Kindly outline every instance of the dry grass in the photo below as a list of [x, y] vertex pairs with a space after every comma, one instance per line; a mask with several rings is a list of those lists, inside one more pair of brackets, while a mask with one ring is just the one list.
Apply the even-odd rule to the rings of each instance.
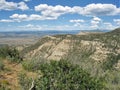
[[21, 64], [13, 63], [12, 63], [7, 60], [3, 60], [5, 66], [5, 70], [0, 73], [0, 83], [2, 83], [6, 85], [8, 86], [6, 87], [8, 87], [12, 90], [21, 90], [21, 88], [19, 84], [18, 77], [19, 79], [18, 75], [22, 72], [28, 73], [27, 74], [27, 76], [33, 78], [34, 78], [38, 75], [35, 73], [26, 71], [23, 69]]

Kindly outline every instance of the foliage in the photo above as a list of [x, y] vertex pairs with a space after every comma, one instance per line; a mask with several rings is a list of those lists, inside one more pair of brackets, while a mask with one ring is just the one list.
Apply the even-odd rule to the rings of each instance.
[[77, 66], [75, 66], [68, 62], [63, 60], [59, 60], [61, 61], [52, 61], [48, 64], [49, 63], [43, 64], [40, 66], [40, 69], [43, 74], [41, 78], [40, 76], [40, 78], [36, 80], [36, 89], [39, 90], [100, 90], [104, 89], [103, 81], [98, 79], [94, 77], [91, 77], [90, 74], [85, 71]]
[[22, 90], [29, 90], [29, 89], [31, 85], [32, 79], [28, 77], [27, 76], [26, 74], [22, 72], [22, 73], [19, 74], [19, 79], [18, 77], [19, 83], [21, 86]]
[[0, 70], [4, 70], [4, 64], [1, 60], [0, 63]]
[[9, 83], [8, 81], [3, 79], [3, 81], [1, 78], [0, 83], [0, 90], [12, 90], [8, 87]]
[[117, 70], [113, 70], [111, 71], [110, 69], [110, 71], [106, 73], [106, 78], [105, 76], [106, 83], [107, 81], [106, 87], [110, 89], [108, 90], [120, 90], [120, 72], [116, 71]]
[[5, 58], [7, 56], [8, 56], [9, 51], [9, 47], [7, 46], [3, 46], [5, 47], [0, 47], [0, 57]]
[[39, 70], [40, 66], [40, 64], [44, 62], [43, 60], [45, 59], [42, 60], [38, 59], [40, 60], [36, 60], [32, 59], [33, 60], [26, 60], [22, 62], [22, 65], [25, 70], [31, 71], [35, 71]]
[[108, 60], [107, 60], [103, 62], [103, 66], [102, 66], [104, 70], [110, 69], [108, 70], [113, 69], [113, 67], [117, 62], [118, 64], [118, 60], [120, 60], [120, 54], [117, 55], [111, 54], [109, 55], [108, 56]]
[[20, 54], [18, 50], [14, 48], [7, 46], [3, 46], [5, 47], [1, 47], [0, 50], [0, 57], [4, 58], [8, 58], [10, 61], [14, 62], [18, 62], [22, 61], [22, 57], [21, 59]]

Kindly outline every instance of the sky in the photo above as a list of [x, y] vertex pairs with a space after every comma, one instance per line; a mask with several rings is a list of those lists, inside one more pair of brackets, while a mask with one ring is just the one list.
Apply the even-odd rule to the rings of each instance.
[[100, 29], [105, 30], [112, 30], [116, 28], [120, 27], [120, 0], [0, 0], [0, 31], [31, 31], [50, 30], [96, 30]]

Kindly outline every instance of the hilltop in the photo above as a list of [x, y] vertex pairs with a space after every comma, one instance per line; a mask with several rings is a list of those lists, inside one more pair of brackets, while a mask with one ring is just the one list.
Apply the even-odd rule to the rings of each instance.
[[108, 33], [115, 34], [120, 34], [120, 28], [118, 28], [114, 30]]

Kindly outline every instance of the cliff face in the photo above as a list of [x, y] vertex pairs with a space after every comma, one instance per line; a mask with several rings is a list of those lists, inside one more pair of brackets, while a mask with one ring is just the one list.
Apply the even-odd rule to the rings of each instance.
[[[47, 36], [45, 37], [44, 36], [44, 40], [46, 38], [49, 38], [49, 41], [46, 41], [36, 48], [32, 50], [30, 50], [26, 55], [25, 53], [25, 58], [29, 58], [27, 57], [31, 58], [38, 59], [42, 57], [43, 58], [45, 58], [49, 60], [59, 60], [67, 54], [70, 48], [71, 43], [71, 39], [63, 38], [65, 39], [63, 39], [59, 37], [51, 36]], [[34, 47], [34, 46], [35, 45], [31, 46]]]
[[[75, 63], [77, 63], [77, 64], [81, 62], [81, 60], [90, 60], [99, 62], [103, 62], [107, 61], [109, 57], [114, 56], [116, 56], [120, 54], [120, 29], [117, 29], [113, 31], [108, 33], [94, 33], [88, 34], [88, 31], [87, 34], [83, 34], [73, 35], [63, 35], [47, 36], [40, 39], [36, 44], [31, 46], [24, 49], [22, 53], [24, 54], [25, 59], [39, 59], [44, 58], [48, 60], [57, 60], [64, 59], [71, 60]], [[116, 67], [119, 68], [120, 68], [120, 63], [119, 65], [120, 59], [119, 57], [117, 61], [115, 64]]]

